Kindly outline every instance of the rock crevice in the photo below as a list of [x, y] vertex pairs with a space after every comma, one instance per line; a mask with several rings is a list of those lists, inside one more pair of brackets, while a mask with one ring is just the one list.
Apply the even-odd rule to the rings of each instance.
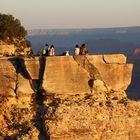
[[46, 57], [38, 58], [1, 58], [0, 61], [0, 77], [1, 81], [0, 86], [0, 125], [0, 134], [2, 137], [20, 140], [24, 139], [33, 140], [75, 140], [91, 139], [100, 140], [120, 140], [124, 139], [129, 140], [139, 140], [140, 138], [139, 132], [140, 128], [140, 102], [130, 101], [127, 97], [125, 91], [131, 82], [132, 70], [132, 64], [126, 64], [126, 57], [120, 54], [118, 55], [73, 56]]

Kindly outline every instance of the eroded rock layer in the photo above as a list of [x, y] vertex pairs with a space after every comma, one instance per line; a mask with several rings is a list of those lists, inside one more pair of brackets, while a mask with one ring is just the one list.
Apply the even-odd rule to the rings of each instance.
[[99, 84], [96, 86], [103, 86], [104, 84], [104, 90], [115, 90], [120, 90], [124, 91], [127, 88], [131, 81], [132, 69], [132, 65], [130, 64], [126, 64], [126, 59], [124, 55], [99, 55], [95, 56], [74, 56], [74, 59], [72, 56], [66, 57], [50, 57], [46, 59], [46, 63], [45, 68], [43, 80], [43, 89], [47, 92], [45, 93], [66, 94], [79, 94], [88, 93], [92, 91], [90, 90], [94, 90], [95, 84]]
[[127, 98], [125, 91], [130, 84], [132, 75], [132, 64], [126, 64], [126, 57], [120, 53], [116, 55], [105, 55], [83, 56], [70, 56], [48, 57], [30, 59], [17, 57], [15, 58], [1, 58], [0, 61], [0, 133], [0, 139], [14, 139], [21, 140], [25, 139], [30, 140], [105, 140], [140, 140], [140, 103], [138, 102], [132, 101]]
[[[113, 98], [109, 98], [109, 94], [107, 97], [105, 101], [101, 101], [99, 98], [97, 102], [95, 97], [91, 95], [86, 95], [82, 97], [78, 96], [76, 96], [68, 97], [64, 99], [64, 97], [54, 97], [55, 102], [49, 103], [48, 107], [48, 111], [45, 116], [44, 118], [44, 122], [46, 134], [49, 134], [51, 140], [123, 140], [121, 139], [130, 140], [139, 140], [140, 138], [139, 129], [140, 131], [140, 103], [127, 100], [126, 98], [119, 98], [115, 97]], [[45, 103], [47, 107], [48, 102], [45, 102]]]

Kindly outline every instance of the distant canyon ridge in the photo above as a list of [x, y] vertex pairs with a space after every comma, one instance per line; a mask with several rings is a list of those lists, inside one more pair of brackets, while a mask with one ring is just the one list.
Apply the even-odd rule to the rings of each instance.
[[65, 51], [68, 50], [70, 51], [70, 55], [74, 53], [74, 48], [76, 44], [80, 45], [85, 42], [87, 46], [90, 54], [101, 54], [118, 53], [122, 53], [128, 56], [132, 55], [135, 49], [140, 47], [140, 27], [119, 27], [117, 28], [107, 28], [87, 29], [42, 29], [28, 30], [28, 36], [27, 38], [31, 41], [33, 50], [36, 52], [44, 48], [46, 43], [54, 45], [56, 50], [56, 54], [60, 54]]

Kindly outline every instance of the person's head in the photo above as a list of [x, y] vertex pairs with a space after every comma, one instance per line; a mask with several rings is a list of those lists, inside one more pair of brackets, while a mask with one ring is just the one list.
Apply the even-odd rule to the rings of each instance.
[[45, 44], [45, 46], [50, 46], [47, 44]]
[[85, 46], [84, 42], [81, 46], [81, 47], [85, 47]]
[[51, 45], [51, 48], [54, 48], [54, 45]]
[[79, 45], [76, 45], [75, 48], [79, 48]]

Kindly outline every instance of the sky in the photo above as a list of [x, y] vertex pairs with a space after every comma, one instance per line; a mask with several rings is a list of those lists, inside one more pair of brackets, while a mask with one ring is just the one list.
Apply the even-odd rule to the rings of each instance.
[[20, 20], [23, 26], [27, 29], [44, 29], [71, 28], [100, 28], [117, 27], [136, 26], [140, 26], [140, 0], [0, 0], [0, 13], [8, 14], [12, 14], [12, 15]]

